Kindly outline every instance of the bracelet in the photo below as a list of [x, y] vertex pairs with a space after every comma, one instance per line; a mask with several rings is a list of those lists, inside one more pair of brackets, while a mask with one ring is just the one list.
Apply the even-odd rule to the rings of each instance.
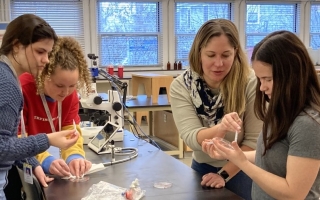
[[223, 182], [227, 183], [226, 179], [224, 179], [218, 172], [217, 174], [225, 181]]
[[221, 169], [217, 172], [218, 175], [224, 179], [225, 183], [227, 183], [231, 178], [227, 172], [225, 170]]

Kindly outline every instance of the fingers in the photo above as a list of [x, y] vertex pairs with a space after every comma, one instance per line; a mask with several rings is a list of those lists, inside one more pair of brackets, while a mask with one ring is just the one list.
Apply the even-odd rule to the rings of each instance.
[[48, 187], [47, 183], [45, 179], [46, 178], [42, 178], [38, 179], [38, 180], [43, 187]]
[[44, 187], [48, 187], [47, 183], [48, 183], [54, 180], [54, 178], [51, 178], [47, 176], [45, 176], [44, 179], [44, 184], [41, 185]]
[[58, 160], [54, 160], [51, 164], [49, 170], [50, 173], [56, 175], [63, 177], [65, 176], [69, 176], [70, 174], [70, 170], [68, 165], [61, 159], [56, 159]]
[[50, 178], [46, 176], [41, 166], [40, 165], [38, 166], [34, 169], [34, 175], [35, 175], [37, 179], [43, 187], [47, 187], [47, 185], [48, 187], [47, 182], [49, 182], [53, 180], [53, 178]]
[[236, 112], [232, 112], [232, 113], [227, 114], [223, 117], [222, 122], [221, 122], [224, 127], [229, 131], [234, 131], [234, 132], [236, 131], [241, 132], [241, 127], [242, 121], [239, 116]]
[[56, 133], [47, 134], [47, 136], [49, 140], [50, 145], [55, 146], [61, 149], [67, 149], [76, 143], [79, 137], [79, 133], [77, 131], [73, 130], [64, 130], [66, 131], [54, 132]]
[[207, 148], [207, 143], [204, 139], [204, 142], [203, 140], [201, 144], [202, 150], [203, 152], [208, 153]]
[[[225, 156], [221, 155], [216, 149], [214, 144], [213, 143], [211, 139], [209, 140], [208, 140], [207, 139], [203, 141], [201, 147], [202, 145], [202, 151], [208, 154], [211, 158], [219, 160], [224, 160], [226, 159]], [[208, 141], [210, 142], [208, 144], [207, 140]]]
[[78, 177], [80, 177], [84, 175], [87, 171], [89, 171], [92, 165], [91, 162], [84, 159], [75, 159], [73, 160], [69, 163], [69, 166], [72, 174]]
[[202, 180], [201, 185], [203, 186], [215, 188], [221, 188], [225, 186], [225, 182], [222, 177], [217, 174], [213, 173], [209, 173], [205, 175], [202, 178]]
[[44, 176], [39, 179], [38, 180], [43, 187], [48, 187], [48, 184], [46, 184], [54, 180], [54, 178], [51, 178], [44, 175]]
[[232, 147], [236, 150], [238, 150], [242, 151], [237, 142], [236, 141], [232, 141], [234, 142], [231, 142]]
[[86, 160], [85, 161], [85, 172], [84, 173], [88, 172], [91, 168], [92, 167], [92, 163], [90, 161]]
[[64, 145], [63, 149], [67, 149], [72, 146], [76, 143], [79, 137], [79, 133], [75, 130], [66, 130], [66, 134], [65, 132], [66, 136], [65, 134], [66, 137], [60, 138], [64, 140], [65, 144], [65, 147]]

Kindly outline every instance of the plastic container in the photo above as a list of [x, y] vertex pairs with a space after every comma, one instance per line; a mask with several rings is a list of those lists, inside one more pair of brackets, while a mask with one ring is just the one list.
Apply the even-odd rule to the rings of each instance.
[[124, 69], [123, 65], [119, 65], [118, 68], [118, 76], [119, 78], [123, 78], [123, 75]]
[[110, 75], [114, 75], [114, 69], [113, 65], [109, 65], [108, 68], [108, 72]]

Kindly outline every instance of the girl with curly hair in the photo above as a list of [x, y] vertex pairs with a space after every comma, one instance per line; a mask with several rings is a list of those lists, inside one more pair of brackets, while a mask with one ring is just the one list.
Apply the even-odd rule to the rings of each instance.
[[[70, 37], [60, 37], [54, 46], [52, 51], [49, 56], [49, 62], [42, 71], [42, 73], [35, 79], [31, 74], [27, 73], [20, 76], [20, 80], [22, 87], [24, 99], [24, 106], [23, 111], [27, 135], [35, 135], [38, 133], [48, 133], [56, 131], [74, 129], [73, 120], [76, 124], [80, 123], [80, 118], [78, 114], [79, 106], [78, 89], [88, 90], [91, 84], [91, 76], [81, 47], [75, 39]], [[46, 151], [36, 156], [41, 165], [45, 173], [61, 176], [67, 176], [72, 175], [80, 177], [91, 168], [91, 162], [86, 160], [83, 148], [83, 139], [80, 136], [76, 144], [65, 150], [60, 150], [60, 157], [55, 157]], [[76, 127], [81, 136], [81, 131], [79, 124]]]

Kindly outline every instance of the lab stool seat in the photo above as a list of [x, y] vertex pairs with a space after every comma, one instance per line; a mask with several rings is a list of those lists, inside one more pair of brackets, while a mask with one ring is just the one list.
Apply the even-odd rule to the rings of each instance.
[[147, 123], [149, 123], [149, 111], [139, 111], [137, 112], [136, 113], [136, 121], [139, 126], [141, 126], [142, 117], [144, 117], [145, 115]]
[[158, 103], [159, 92], [160, 88], [166, 88], [167, 98], [168, 98], [168, 102], [170, 102], [170, 94], [169, 96], [170, 90], [170, 86], [173, 80], [173, 76], [169, 75], [156, 74], [152, 73], [134, 73], [136, 74], [132, 74], [132, 95], [137, 97], [139, 85], [143, 83], [146, 93], [147, 97], [151, 97], [152, 95], [152, 103], [154, 104]]

